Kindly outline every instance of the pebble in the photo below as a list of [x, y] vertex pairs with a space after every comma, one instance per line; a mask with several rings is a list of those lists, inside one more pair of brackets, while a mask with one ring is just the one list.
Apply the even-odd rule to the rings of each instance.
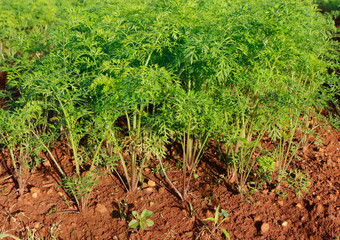
[[143, 182], [142, 187], [142, 189], [144, 189], [148, 187], [148, 184], [145, 182]]
[[30, 192], [35, 193], [41, 193], [41, 190], [40, 189], [36, 187], [32, 187], [30, 190]]
[[282, 224], [282, 226], [286, 227], [288, 224], [287, 220], [286, 222], [285, 220]]
[[78, 208], [76, 207], [78, 206], [72, 205], [68, 207], [70, 208], [68, 209], [75, 211], [77, 211]]
[[32, 194], [32, 198], [37, 198], [38, 196], [37, 192], [35, 192]]
[[151, 187], [149, 187], [144, 190], [147, 190], [145, 191], [149, 193], [153, 192], [153, 188]]
[[215, 212], [211, 211], [212, 210], [207, 210], [206, 216], [208, 217], [206, 218], [210, 218], [210, 217], [214, 218]]
[[103, 214], [108, 212], [107, 208], [103, 205], [99, 203], [96, 205], [95, 211], [96, 211]]
[[150, 180], [149, 179], [148, 183], [147, 183], [149, 187], [155, 187], [156, 185], [156, 183], [154, 181]]
[[35, 229], [38, 229], [40, 227], [40, 223], [38, 222], [34, 222], [33, 224]]
[[51, 195], [55, 194], [55, 189], [52, 187], [47, 191], [47, 195]]
[[254, 219], [255, 222], [260, 221], [262, 218], [260, 216], [256, 216]]
[[337, 201], [337, 196], [333, 194], [332, 193], [329, 197], [330, 201], [335, 201], [333, 202]]
[[324, 208], [322, 204], [318, 204], [316, 208], [316, 215], [322, 215], [324, 211]]
[[153, 202], [151, 202], [149, 204], [151, 208], [155, 203]]
[[45, 167], [51, 167], [51, 163], [49, 161], [45, 161], [41, 164]]
[[297, 205], [296, 203], [296, 207], [301, 209], [302, 207], [302, 205], [298, 203]]
[[183, 209], [181, 210], [184, 215], [187, 215], [188, 213], [189, 212], [185, 209]]
[[278, 201], [278, 205], [283, 206], [284, 205], [284, 201], [280, 200]]
[[263, 233], [267, 233], [269, 231], [270, 227], [268, 223], [263, 223], [261, 226], [261, 232]]

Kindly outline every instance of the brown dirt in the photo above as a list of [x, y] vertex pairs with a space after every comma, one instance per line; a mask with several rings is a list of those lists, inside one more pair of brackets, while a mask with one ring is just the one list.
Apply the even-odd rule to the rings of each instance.
[[[181, 202], [168, 185], [162, 175], [156, 172], [156, 164], [151, 164], [144, 172], [146, 184], [134, 194], [128, 194], [117, 178], [107, 171], [101, 171], [100, 182], [94, 189], [87, 208], [79, 213], [71, 198], [59, 187], [58, 176], [49, 162], [42, 163], [30, 174], [26, 182], [27, 186], [23, 195], [19, 197], [13, 180], [4, 166], [8, 160], [5, 152], [1, 155], [0, 178], [0, 231], [14, 234], [23, 237], [27, 235], [27, 227], [31, 230], [35, 229], [40, 236], [48, 237], [52, 225], [58, 223], [60, 239], [219, 239], [223, 239], [221, 233], [209, 234], [213, 227], [202, 219], [214, 216], [215, 208], [220, 204], [222, 209], [227, 210], [231, 218], [221, 225], [229, 232], [231, 239], [334, 239], [340, 236], [340, 201], [339, 197], [340, 185], [340, 132], [330, 128], [318, 130], [324, 139], [322, 145], [311, 144], [307, 149], [299, 151], [300, 159], [291, 163], [303, 171], [313, 181], [310, 185], [310, 191], [301, 198], [297, 197], [294, 191], [290, 190], [283, 184], [280, 188], [287, 193], [285, 198], [277, 192], [278, 187], [269, 185], [258, 192], [244, 196], [236, 193], [231, 185], [222, 178], [224, 168], [217, 160], [218, 154], [212, 146], [198, 169], [198, 178], [194, 179], [188, 199], [193, 207], [192, 211], [187, 203]], [[148, 209], [156, 213], [151, 218], [155, 223], [153, 227], [133, 232], [128, 228], [128, 223], [132, 216], [131, 212], [137, 210], [140, 214], [143, 209]], [[57, 142], [54, 154], [63, 166], [68, 166], [70, 172], [71, 159], [64, 144]], [[174, 180], [180, 176], [179, 169], [173, 163], [174, 156], [169, 155], [168, 162], [171, 167], [168, 171], [169, 177]], [[126, 207], [122, 209], [128, 219], [120, 219], [119, 205], [126, 201]], [[149, 178], [155, 182], [157, 186], [151, 187], [147, 185]]]

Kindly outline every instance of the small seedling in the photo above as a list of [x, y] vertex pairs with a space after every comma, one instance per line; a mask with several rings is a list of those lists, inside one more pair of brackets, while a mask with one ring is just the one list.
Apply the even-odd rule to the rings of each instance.
[[194, 206], [189, 202], [188, 203], [190, 210], [190, 216], [193, 217], [195, 216], [196, 212], [196, 210]]
[[294, 171], [290, 170], [288, 173], [282, 174], [283, 179], [287, 182], [289, 188], [293, 190], [298, 198], [300, 198], [304, 196], [304, 193], [308, 193], [309, 191], [309, 186], [312, 181], [307, 176], [307, 175], [300, 171], [296, 169]]
[[[229, 215], [227, 211], [223, 209], [222, 208], [220, 213], [219, 211], [220, 205], [217, 206], [214, 217], [210, 217], [202, 220], [205, 221], [211, 221], [215, 224], [214, 225], [212, 230], [209, 230], [211, 234], [215, 234], [218, 230], [221, 230], [226, 238], [230, 240], [230, 236], [228, 232], [224, 228], [220, 227], [223, 222], [229, 219]], [[219, 220], [220, 216], [223, 216], [223, 218], [220, 222]]]
[[128, 205], [127, 206], [127, 202], [126, 200], [122, 200], [122, 202], [121, 200], [118, 206], [119, 208], [119, 214], [121, 219], [126, 219], [127, 217], [127, 212], [126, 214], [125, 210]]
[[139, 227], [141, 229], [146, 229], [144, 228], [153, 226], [154, 222], [150, 219], [149, 219], [152, 215], [153, 217], [153, 212], [146, 209], [144, 209], [140, 216], [137, 211], [133, 211], [132, 213], [135, 218], [129, 222], [129, 227], [135, 229], [136, 229]]

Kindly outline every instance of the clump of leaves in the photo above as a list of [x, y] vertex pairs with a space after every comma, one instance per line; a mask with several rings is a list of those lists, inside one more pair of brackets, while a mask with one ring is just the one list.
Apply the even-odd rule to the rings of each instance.
[[[219, 208], [220, 210], [220, 205], [218, 205], [215, 211], [215, 213], [214, 217], [210, 217], [202, 220], [205, 221], [209, 221], [213, 223], [213, 225], [212, 229], [210, 229], [208, 228], [211, 235], [213, 236], [217, 234], [219, 230], [220, 231], [221, 231], [225, 237], [225, 238], [230, 240], [230, 236], [226, 229], [222, 228], [221, 225], [223, 222], [229, 219], [229, 215], [227, 211], [223, 209], [222, 208], [220, 213]], [[219, 219], [222, 217], [222, 220]]]
[[0, 132], [2, 149], [7, 149], [9, 150], [13, 171], [14, 178], [17, 183], [18, 190], [20, 195], [24, 193], [25, 185], [25, 180], [28, 176], [29, 170], [30, 170], [40, 163], [38, 156], [41, 149], [34, 137], [33, 133], [37, 131], [38, 126], [40, 122], [41, 113], [41, 109], [37, 103], [28, 103], [25, 107], [17, 109], [13, 111], [8, 111], [0, 110]]
[[282, 182], [287, 184], [288, 188], [292, 191], [295, 192], [296, 196], [300, 198], [304, 196], [304, 194], [308, 193], [309, 191], [310, 185], [312, 182], [312, 180], [308, 178], [308, 176], [296, 168], [295, 170], [291, 170], [281, 175], [282, 181]]
[[153, 216], [153, 212], [146, 209], [144, 209], [140, 215], [139, 215], [137, 211], [133, 211], [132, 214], [133, 215], [135, 219], [131, 220], [129, 223], [129, 227], [135, 229], [139, 228], [141, 229], [145, 229], [146, 227], [150, 227], [154, 225], [154, 222], [150, 219], [149, 218]]
[[187, 195], [190, 187], [190, 181], [203, 154], [209, 138], [217, 125], [214, 111], [212, 111], [214, 104], [211, 97], [207, 94], [201, 93], [202, 92], [196, 93], [193, 91], [186, 92], [182, 91], [182, 93], [176, 93], [172, 107], [167, 113], [167, 117], [173, 120], [171, 128], [175, 133], [176, 140], [182, 145], [183, 156], [182, 163], [182, 180], [183, 188], [181, 192], [171, 182], [166, 173], [161, 160], [160, 159], [160, 164], [168, 181], [182, 200], [186, 200]]

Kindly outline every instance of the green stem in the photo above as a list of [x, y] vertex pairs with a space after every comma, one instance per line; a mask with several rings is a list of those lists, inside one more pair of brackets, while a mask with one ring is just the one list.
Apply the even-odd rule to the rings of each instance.
[[171, 181], [166, 173], [166, 171], [163, 165], [161, 158], [157, 157], [161, 166], [163, 172], [166, 178], [166, 179], [171, 186], [178, 195], [183, 202], [184, 200], [184, 199], [181, 193], [180, 192], [174, 185]]
[[37, 134], [33, 131], [32, 132], [34, 135], [38, 140], [44, 147], [49, 154], [51, 158], [57, 167], [59, 171], [62, 175], [63, 177], [67, 177], [66, 176], [62, 169], [56, 160], [51, 152], [48, 148], [42, 141]]
[[73, 153], [76, 166], [76, 173], [79, 177], [80, 175], [80, 165], [78, 157], [78, 153], [76, 144], [74, 140], [74, 137], [72, 133], [72, 124], [71, 124], [69, 119], [69, 115], [64, 106], [59, 96], [56, 93], [56, 96], [60, 104], [65, 116], [66, 124], [67, 122], [68, 132], [68, 138], [71, 143], [71, 145]]

